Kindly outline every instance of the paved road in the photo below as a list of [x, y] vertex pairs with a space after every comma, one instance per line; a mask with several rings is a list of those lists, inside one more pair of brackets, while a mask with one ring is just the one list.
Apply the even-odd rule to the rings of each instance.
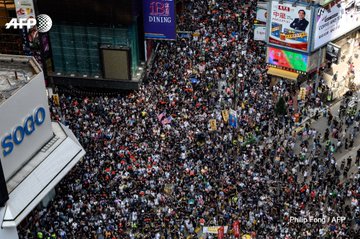
[[[360, 131], [356, 135], [354, 142], [354, 146], [350, 149], [345, 150], [344, 145], [341, 151], [335, 152], [334, 156], [336, 160], [338, 168], [340, 166], [342, 161], [352, 155], [352, 164], [347, 177], [352, 177], [359, 172], [358, 167], [355, 163], [356, 156], [356, 152], [360, 147]], [[330, 128], [327, 124], [327, 118], [322, 116], [317, 120], [311, 119], [307, 121], [310, 125], [310, 127], [316, 129], [323, 137], [326, 128]], [[340, 121], [339, 116], [339, 111], [341, 100], [330, 106], [330, 110], [335, 119]], [[347, 136], [353, 132], [353, 128], [354, 124], [352, 124], [347, 130]], [[301, 140], [298, 140], [296, 146], [296, 152], [299, 153], [300, 151], [300, 144]], [[330, 136], [330, 141], [336, 145], [336, 140]], [[360, 98], [360, 93], [355, 93], [358, 98]], [[343, 119], [344, 124], [343, 128], [346, 128], [345, 120]], [[312, 147], [312, 140], [310, 140], [310, 147]], [[357, 105], [357, 109], [359, 109], [359, 102]], [[343, 180], [342, 175], [340, 180]], [[326, 145], [323, 142], [322, 145]]]

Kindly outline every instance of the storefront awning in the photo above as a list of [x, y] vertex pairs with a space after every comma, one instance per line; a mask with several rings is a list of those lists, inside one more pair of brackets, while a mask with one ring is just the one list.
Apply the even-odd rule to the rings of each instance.
[[295, 80], [297, 79], [299, 74], [294, 72], [289, 71], [276, 68], [272, 67], [269, 67], [267, 74], [273, 75], [288, 79]]

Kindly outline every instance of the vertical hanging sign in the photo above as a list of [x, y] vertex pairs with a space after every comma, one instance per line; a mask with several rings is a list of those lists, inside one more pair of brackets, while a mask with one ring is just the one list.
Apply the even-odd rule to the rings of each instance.
[[171, 40], [176, 40], [176, 29], [175, 0], [143, 0], [144, 6], [144, 28], [145, 38], [148, 39]]
[[[24, 18], [26, 19], [35, 18], [35, 14], [33, 0], [20, 0], [18, 1], [14, 1], [16, 9], [16, 15], [18, 19], [22, 19]], [[30, 29], [28, 29], [24, 26], [21, 30], [21, 34], [23, 39], [23, 50], [26, 56], [27, 55], [31, 55], [30, 44], [31, 44], [29, 38], [33, 36], [32, 32], [29, 33]]]

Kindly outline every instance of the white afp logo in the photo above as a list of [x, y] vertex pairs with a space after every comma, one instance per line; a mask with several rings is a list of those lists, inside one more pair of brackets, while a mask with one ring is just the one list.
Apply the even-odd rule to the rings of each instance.
[[27, 19], [23, 18], [18, 19], [16, 18], [12, 18], [9, 23], [6, 23], [5, 25], [7, 30], [8, 29], [12, 27], [15, 29], [22, 28], [26, 26], [28, 30], [29, 29], [36, 25], [37, 25], [39, 33], [43, 33], [47, 32], [51, 29], [52, 25], [52, 20], [48, 15], [44, 14], [39, 14], [36, 19], [32, 18]]

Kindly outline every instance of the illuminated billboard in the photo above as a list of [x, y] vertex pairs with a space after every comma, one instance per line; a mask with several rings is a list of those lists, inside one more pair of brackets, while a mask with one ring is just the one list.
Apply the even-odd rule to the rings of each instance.
[[168, 1], [160, 0], [144, 0], [144, 31], [146, 39], [151, 39], [176, 40], [176, 31], [175, 4], [175, 0], [166, 0]]
[[360, 1], [356, 1], [352, 0], [353, 1], [342, 2], [344, 1], [334, 1], [335, 4], [330, 4], [331, 6], [329, 8], [325, 9], [321, 7], [317, 9], [315, 19], [315, 24], [313, 38], [313, 45], [312, 49], [315, 50], [328, 43], [338, 38], [360, 26]]
[[270, 25], [268, 43], [274, 44], [296, 50], [301, 51], [307, 52], [309, 45], [309, 37], [311, 26], [311, 21], [312, 17], [311, 10], [306, 8], [306, 7], [298, 4], [294, 7], [292, 3], [280, 3], [277, 1], [272, 1], [271, 4]]
[[276, 67], [281, 68], [293, 69], [294, 70], [306, 72], [307, 71], [308, 59], [308, 55], [300, 53], [282, 49], [272, 47], [268, 47], [267, 50], [267, 63]]

